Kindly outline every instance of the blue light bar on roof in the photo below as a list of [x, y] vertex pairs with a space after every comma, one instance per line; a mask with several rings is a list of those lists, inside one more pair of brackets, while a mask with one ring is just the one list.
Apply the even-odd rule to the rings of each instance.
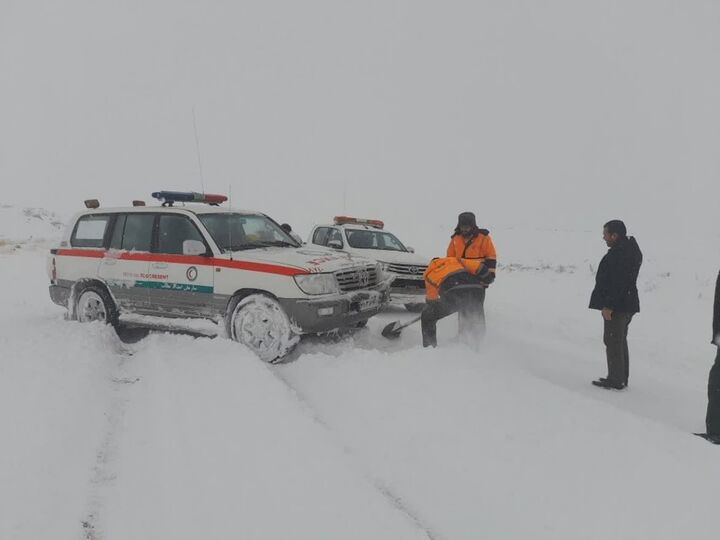
[[194, 192], [158, 191], [160, 192], [153, 192], [152, 197], [167, 203], [171, 204], [174, 202], [196, 202], [217, 205], [227, 200], [227, 197], [223, 195], [209, 194], [205, 194]]

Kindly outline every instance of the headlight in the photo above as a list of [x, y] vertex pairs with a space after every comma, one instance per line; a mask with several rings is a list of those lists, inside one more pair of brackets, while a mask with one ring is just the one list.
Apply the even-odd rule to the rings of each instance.
[[319, 273], [317, 274], [306, 274], [294, 276], [294, 279], [299, 288], [305, 293], [311, 295], [328, 294], [335, 293], [339, 291], [338, 285], [334, 275], [329, 273]]
[[390, 265], [387, 263], [380, 261], [376, 264], [376, 269], [378, 277], [378, 281], [383, 281], [392, 275], [389, 269]]

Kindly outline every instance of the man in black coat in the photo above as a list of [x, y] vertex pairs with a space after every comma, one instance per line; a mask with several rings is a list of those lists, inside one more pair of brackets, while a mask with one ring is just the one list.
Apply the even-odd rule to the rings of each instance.
[[642, 254], [635, 239], [627, 236], [626, 227], [621, 220], [611, 220], [603, 226], [603, 238], [610, 249], [600, 262], [596, 276], [596, 284], [592, 293], [589, 307], [601, 311], [604, 323], [604, 342], [606, 349], [608, 372], [607, 377], [592, 381], [592, 384], [603, 388], [620, 390], [627, 386], [629, 375], [629, 354], [627, 342], [628, 327], [634, 314], [640, 311], [638, 293], [636, 283], [642, 260]]
[[720, 274], [719, 272], [716, 284], [715, 291], [714, 306], [712, 343], [718, 347], [714, 364], [710, 371], [708, 383], [708, 405], [706, 419], [706, 426], [707, 438], [716, 444], [720, 444]]

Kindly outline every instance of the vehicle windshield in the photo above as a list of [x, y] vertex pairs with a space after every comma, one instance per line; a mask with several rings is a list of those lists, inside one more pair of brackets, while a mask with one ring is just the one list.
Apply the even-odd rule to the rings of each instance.
[[211, 235], [214, 241], [223, 252], [272, 247], [299, 247], [298, 243], [280, 228], [278, 224], [262, 214], [211, 213], [198, 216]]
[[391, 233], [382, 231], [345, 229], [345, 231], [349, 245], [354, 248], [361, 249], [371, 249], [408, 252], [405, 246]]

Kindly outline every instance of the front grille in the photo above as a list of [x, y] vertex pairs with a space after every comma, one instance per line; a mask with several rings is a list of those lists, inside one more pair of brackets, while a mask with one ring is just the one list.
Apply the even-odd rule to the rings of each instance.
[[388, 263], [388, 271], [402, 276], [415, 276], [421, 279], [426, 269], [426, 266], [392, 263]]
[[373, 265], [367, 265], [367, 266], [338, 271], [335, 274], [339, 287], [342, 292], [347, 292], [372, 287], [378, 284], [377, 268]]

